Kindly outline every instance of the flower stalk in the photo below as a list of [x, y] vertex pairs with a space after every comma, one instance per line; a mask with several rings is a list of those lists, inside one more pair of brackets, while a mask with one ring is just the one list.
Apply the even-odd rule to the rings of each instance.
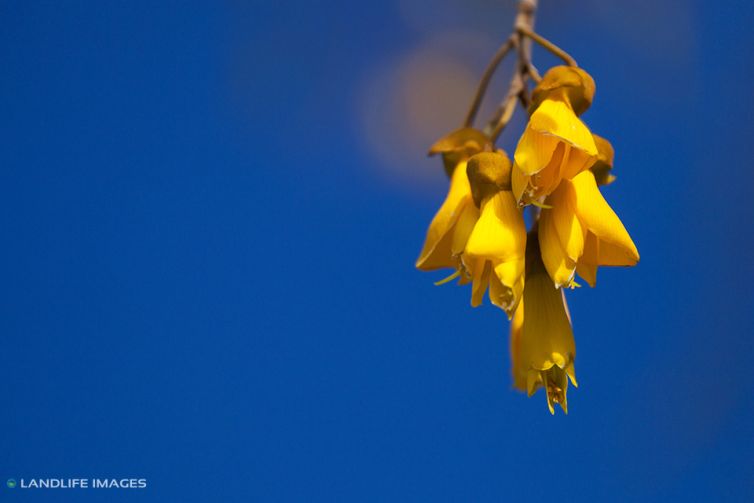
[[474, 97], [463, 124], [466, 127], [471, 127], [473, 123], [487, 89], [492, 78], [499, 65], [508, 53], [515, 45], [514, 36], [510, 36], [499, 48], [485, 69], [481, 78]]
[[559, 47], [535, 32], [525, 27], [516, 28], [520, 34], [533, 40], [556, 56], [560, 58], [569, 66], [577, 67], [578, 65], [573, 57]]

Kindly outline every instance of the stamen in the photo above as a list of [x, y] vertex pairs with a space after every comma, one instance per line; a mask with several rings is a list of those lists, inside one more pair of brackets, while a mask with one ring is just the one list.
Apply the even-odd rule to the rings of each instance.
[[545, 204], [535, 199], [534, 199], [530, 201], [531, 204], [538, 207], [542, 209], [551, 209], [554, 207], [553, 206]]
[[460, 276], [461, 272], [460, 269], [455, 272], [449, 276], [445, 278], [434, 283], [435, 286], [440, 286], [445, 284], [451, 281]]
[[559, 387], [553, 384], [554, 383], [549, 383], [547, 390], [547, 392], [550, 396], [552, 402], [557, 404], [561, 402], [561, 398], [563, 390]]

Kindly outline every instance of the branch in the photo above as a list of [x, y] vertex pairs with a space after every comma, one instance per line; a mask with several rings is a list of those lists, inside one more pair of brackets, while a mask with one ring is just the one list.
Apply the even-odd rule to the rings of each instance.
[[533, 40], [556, 56], [561, 58], [569, 66], [577, 67], [578, 65], [575, 60], [575, 59], [562, 49], [530, 29], [525, 27], [517, 27], [517, 31], [524, 36]]
[[538, 73], [531, 63], [531, 41], [526, 39], [522, 34], [522, 30], [532, 31], [534, 23], [537, 4], [537, 0], [521, 0], [518, 5], [518, 12], [514, 24], [513, 42], [518, 51], [518, 58], [506, 97], [492, 120], [485, 129], [492, 141], [494, 143], [512, 118], [517, 101], [521, 100], [525, 108], [528, 106], [529, 97], [526, 82], [530, 76], [535, 81], [540, 78]]
[[500, 46], [496, 53], [490, 61], [483, 74], [471, 105], [464, 121], [464, 127], [470, 127], [475, 118], [492, 77], [497, 67], [514, 45], [514, 36], [512, 35]]

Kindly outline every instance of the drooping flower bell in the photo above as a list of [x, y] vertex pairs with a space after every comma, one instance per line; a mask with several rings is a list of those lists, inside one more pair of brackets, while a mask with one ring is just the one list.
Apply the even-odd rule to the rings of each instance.
[[562, 179], [570, 179], [594, 164], [597, 158], [598, 150], [592, 135], [584, 123], [577, 117], [591, 105], [595, 89], [594, 81], [586, 72], [578, 68], [566, 66], [558, 66], [549, 70], [534, 90], [532, 98], [531, 116], [514, 154], [515, 162], [512, 177], [512, 189], [517, 201], [523, 204], [535, 203], [555, 190]]
[[637, 249], [619, 218], [610, 207], [599, 190], [594, 175], [591, 171], [584, 171], [570, 180], [563, 180], [556, 190], [546, 200], [547, 208], [542, 210], [539, 220], [539, 241], [545, 266], [556, 286], [572, 286], [575, 271], [591, 286], [595, 285], [598, 266], [633, 266], [639, 261], [639, 254]]
[[482, 152], [469, 158], [467, 170], [474, 205], [480, 208], [480, 215], [469, 236], [462, 258], [463, 265], [472, 280], [472, 306], [479, 306], [488, 287], [490, 302], [503, 309], [511, 318], [520, 300], [524, 287], [524, 278], [526, 239], [526, 228], [522, 213], [515, 200], [510, 189], [511, 162], [504, 151]]
[[473, 203], [470, 185], [466, 173], [467, 161], [470, 156], [489, 147], [489, 139], [480, 131], [470, 128], [462, 128], [442, 138], [432, 146], [429, 155], [441, 154], [446, 171], [450, 179], [449, 190], [445, 200], [431, 222], [428, 229], [424, 245], [416, 264], [417, 269], [428, 271], [450, 267], [460, 273], [461, 262], [460, 258], [471, 230], [479, 215], [479, 211]]
[[575, 344], [569, 315], [563, 290], [554, 288], [541, 259], [536, 231], [528, 240], [527, 253], [526, 276], [523, 298], [516, 311], [511, 324], [511, 352], [514, 382], [514, 387], [526, 391], [530, 397], [540, 388], [545, 388], [548, 408], [554, 415], [554, 404], [559, 404], [567, 414], [567, 391], [569, 378], [573, 385], [577, 386], [574, 363], [575, 357]]

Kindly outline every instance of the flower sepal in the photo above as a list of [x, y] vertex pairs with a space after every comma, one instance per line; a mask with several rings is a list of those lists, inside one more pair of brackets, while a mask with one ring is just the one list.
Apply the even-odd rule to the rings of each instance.
[[481, 152], [473, 156], [468, 160], [467, 169], [467, 174], [469, 181], [474, 202], [477, 207], [481, 207], [482, 201], [500, 191], [511, 191], [511, 162], [506, 153], [502, 150], [498, 150], [494, 152]]
[[616, 177], [611, 174], [614, 158], [614, 150], [610, 142], [599, 135], [593, 134], [594, 141], [597, 148], [597, 159], [590, 169], [594, 175], [598, 185], [608, 185], [615, 181]]
[[459, 163], [467, 160], [476, 153], [492, 150], [492, 144], [488, 136], [476, 129], [471, 127], [465, 127], [456, 130], [444, 136], [435, 142], [430, 148], [428, 152], [429, 156], [441, 154], [445, 170], [448, 177], [452, 176], [454, 169]]
[[528, 112], [533, 113], [545, 100], [561, 94], [568, 100], [576, 115], [582, 115], [592, 104], [596, 88], [593, 78], [581, 68], [568, 66], [555, 66], [547, 71], [532, 93], [532, 102]]

